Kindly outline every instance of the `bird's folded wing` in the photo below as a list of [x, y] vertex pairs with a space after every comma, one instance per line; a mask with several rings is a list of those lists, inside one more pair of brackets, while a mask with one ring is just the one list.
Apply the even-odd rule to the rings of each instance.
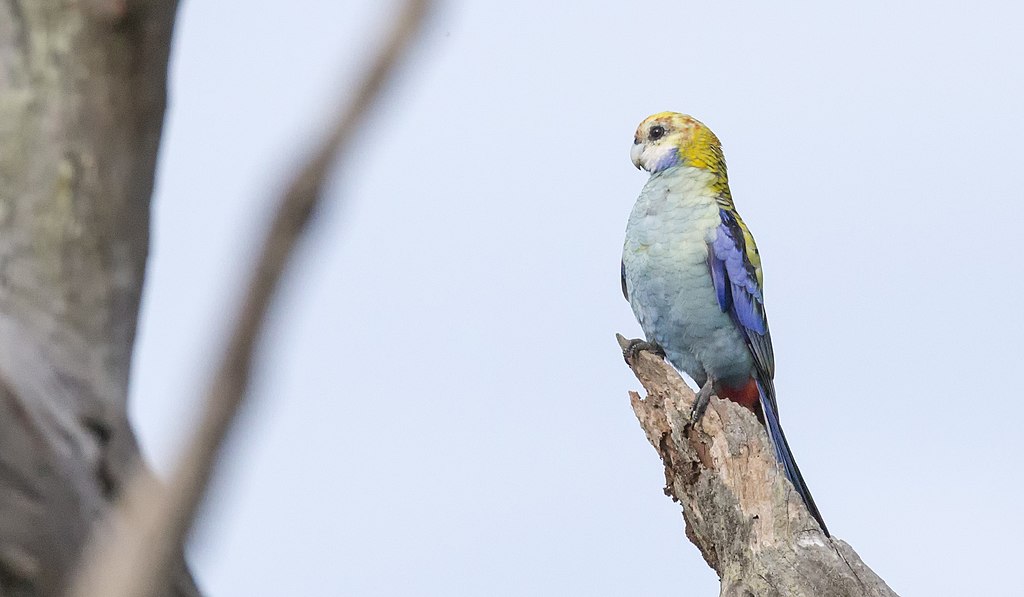
[[744, 338], [754, 360], [763, 384], [771, 386], [774, 375], [774, 358], [769, 329], [763, 304], [761, 268], [759, 255], [753, 238], [737, 214], [729, 209], [720, 209], [722, 223], [718, 227], [715, 239], [709, 245], [708, 262], [720, 306], [724, 312], [728, 312]]

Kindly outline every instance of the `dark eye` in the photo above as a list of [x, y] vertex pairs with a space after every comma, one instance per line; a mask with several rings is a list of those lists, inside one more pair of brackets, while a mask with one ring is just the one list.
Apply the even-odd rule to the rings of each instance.
[[661, 138], [665, 133], [665, 129], [660, 125], [656, 125], [651, 127], [649, 131], [649, 138], [652, 140], [657, 140]]

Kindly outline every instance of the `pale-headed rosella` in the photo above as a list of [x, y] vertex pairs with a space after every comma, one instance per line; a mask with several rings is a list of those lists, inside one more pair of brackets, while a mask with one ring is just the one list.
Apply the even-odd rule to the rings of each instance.
[[779, 422], [773, 378], [775, 369], [771, 339], [763, 303], [761, 262], [753, 237], [736, 210], [729, 188], [725, 161], [720, 142], [709, 128], [690, 116], [665, 111], [643, 120], [635, 134], [630, 155], [635, 166], [651, 173], [634, 207], [627, 225], [621, 270], [623, 291], [645, 333], [646, 341], [635, 341], [627, 351], [648, 349], [663, 353], [670, 362], [701, 386], [691, 419], [695, 423], [701, 418], [712, 393], [739, 403], [753, 410], [766, 426], [779, 465], [827, 536], [828, 532], [789, 447]]

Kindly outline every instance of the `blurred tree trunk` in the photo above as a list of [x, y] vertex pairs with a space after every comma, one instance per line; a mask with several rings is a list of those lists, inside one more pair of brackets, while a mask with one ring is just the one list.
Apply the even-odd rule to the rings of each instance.
[[[681, 505], [686, 526], [686, 535], [721, 578], [721, 597], [897, 597], [885, 582], [866, 566], [851, 546], [839, 539], [825, 536], [784, 474], [779, 471], [766, 431], [751, 411], [731, 401], [714, 398], [700, 423], [691, 428], [689, 420], [695, 395], [668, 362], [650, 352], [642, 352], [629, 364], [648, 394], [643, 398], [631, 391], [631, 404], [647, 437], [663, 461], [666, 480], [665, 493]], [[619, 336], [620, 346], [625, 348], [627, 341]]]
[[[127, 385], [148, 248], [149, 204], [164, 113], [168, 54], [176, 7], [175, 0], [0, 0], [0, 595], [60, 595], [92, 526], [107, 509], [141, 461], [126, 415]], [[183, 562], [166, 595], [198, 595]]]

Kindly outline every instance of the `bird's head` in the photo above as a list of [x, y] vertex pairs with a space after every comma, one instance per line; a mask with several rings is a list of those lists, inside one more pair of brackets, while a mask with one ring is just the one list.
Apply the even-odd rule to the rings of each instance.
[[709, 128], [699, 121], [688, 115], [672, 112], [662, 112], [648, 117], [638, 126], [630, 153], [634, 165], [653, 174], [678, 165], [684, 165], [724, 172], [725, 164], [719, 140]]

